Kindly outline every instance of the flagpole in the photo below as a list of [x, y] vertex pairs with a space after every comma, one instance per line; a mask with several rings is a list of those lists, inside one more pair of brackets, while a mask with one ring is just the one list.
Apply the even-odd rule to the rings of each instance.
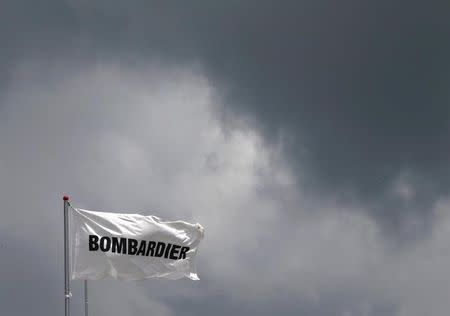
[[64, 278], [65, 292], [64, 296], [65, 300], [65, 316], [69, 316], [70, 312], [70, 297], [71, 295], [70, 290], [69, 267], [69, 224], [68, 213], [69, 199], [68, 195], [63, 197], [64, 205]]
[[84, 297], [85, 301], [84, 302], [85, 316], [88, 316], [88, 287], [87, 280], [84, 280]]

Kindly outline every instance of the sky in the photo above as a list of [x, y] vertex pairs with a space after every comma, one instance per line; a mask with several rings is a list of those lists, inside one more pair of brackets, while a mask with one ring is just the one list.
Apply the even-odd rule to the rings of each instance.
[[[140, 316], [205, 315], [407, 316], [448, 316], [450, 277], [447, 271], [450, 264], [450, 150], [450, 3], [446, 1], [333, 1], [329, 0], [279, 1], [129, 1], [45, 0], [40, 2], [4, 0], [0, 4], [0, 251], [0, 310], [2, 315], [62, 315], [64, 304], [62, 195], [69, 194], [73, 205], [85, 209], [135, 213], [198, 222], [205, 226], [205, 237], [200, 246], [197, 263], [200, 281], [159, 279], [133, 282], [107, 280], [90, 282], [90, 315]], [[82, 315], [82, 282], [73, 281], [72, 315]]]

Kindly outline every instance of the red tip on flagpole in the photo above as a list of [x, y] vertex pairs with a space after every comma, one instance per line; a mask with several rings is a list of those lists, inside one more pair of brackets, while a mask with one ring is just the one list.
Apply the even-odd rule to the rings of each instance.
[[63, 200], [66, 201], [70, 200], [69, 199], [69, 196], [65, 195], [64, 197], [63, 195]]

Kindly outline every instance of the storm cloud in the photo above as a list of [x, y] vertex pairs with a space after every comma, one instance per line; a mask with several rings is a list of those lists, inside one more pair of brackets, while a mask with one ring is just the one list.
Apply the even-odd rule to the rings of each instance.
[[[447, 315], [449, 283], [446, 268], [450, 262], [450, 249], [446, 242], [449, 229], [449, 140], [450, 6], [447, 2], [394, 1], [282, 1], [171, 2], [133, 1], [45, 1], [38, 3], [5, 0], [0, 6], [0, 146], [1, 250], [11, 255], [1, 260], [0, 310], [9, 315], [55, 315], [62, 312], [62, 252], [61, 195], [68, 192], [76, 206], [91, 209], [144, 212], [170, 219], [181, 218], [201, 222], [206, 228], [206, 237], [199, 254], [200, 283], [155, 281], [143, 283], [91, 282], [93, 315], [206, 315], [253, 314], [318, 315]], [[80, 283], [74, 282], [74, 313], [82, 312]], [[30, 304], [23, 304], [23, 296], [30, 298]]]
[[[423, 3], [419, 1], [402, 2], [378, 1], [374, 2], [346, 1], [337, 4], [331, 1], [287, 1], [277, 5], [272, 1], [183, 2], [157, 3], [136, 1], [126, 4], [116, 1], [87, 1], [47, 2], [46, 6], [16, 1], [6, 1], [2, 13], [2, 41], [5, 47], [2, 65], [4, 82], [10, 74], [11, 65], [24, 56], [39, 56], [49, 61], [61, 54], [68, 54], [74, 59], [95, 61], [112, 59], [131, 67], [138, 67], [150, 59], [158, 59], [171, 64], [198, 64], [223, 99], [221, 112], [225, 122], [234, 126], [236, 120], [245, 121], [261, 132], [267, 142], [276, 145], [282, 143], [286, 157], [302, 177], [297, 179], [313, 194], [334, 196], [345, 205], [365, 203], [367, 211], [391, 232], [401, 232], [405, 218], [418, 216], [426, 229], [433, 217], [429, 210], [436, 199], [448, 193], [449, 182], [447, 145], [449, 140], [448, 78], [450, 45], [448, 39], [450, 28], [448, 16], [449, 5], [444, 2]], [[400, 194], [394, 189], [399, 181], [404, 183], [409, 194]]]

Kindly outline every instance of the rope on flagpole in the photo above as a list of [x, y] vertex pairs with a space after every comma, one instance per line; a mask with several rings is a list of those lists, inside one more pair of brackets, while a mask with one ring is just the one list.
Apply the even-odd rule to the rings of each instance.
[[84, 281], [84, 306], [85, 316], [88, 316], [88, 286], [86, 278]]

